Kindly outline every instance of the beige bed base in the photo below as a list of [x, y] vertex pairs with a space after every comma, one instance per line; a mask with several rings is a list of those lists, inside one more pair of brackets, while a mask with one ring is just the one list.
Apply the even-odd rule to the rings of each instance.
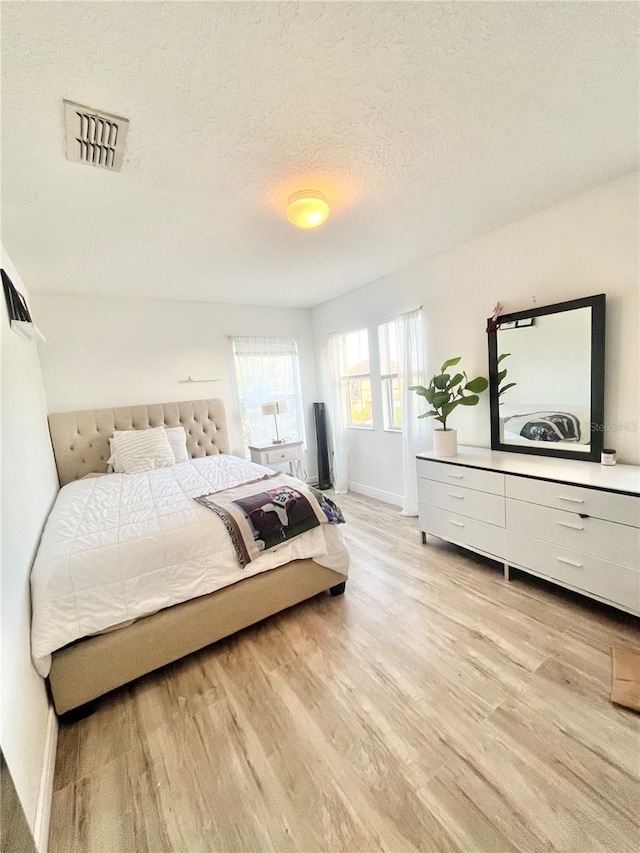
[[171, 607], [139, 620], [124, 628], [82, 640], [53, 653], [49, 680], [56, 712], [62, 714], [83, 705], [120, 686], [234, 633], [280, 611], [344, 582], [343, 576], [310, 560], [299, 560], [251, 577], [210, 594]]
[[[140, 619], [126, 627], [78, 641], [53, 653], [49, 682], [57, 714], [69, 712], [120, 686], [313, 596], [343, 583], [345, 576], [309, 560], [299, 560], [251, 577], [212, 593], [171, 607]], [[229, 442], [223, 400], [201, 400], [49, 415], [49, 425], [61, 485], [91, 473], [106, 473], [109, 450], [108, 439], [115, 429], [141, 429], [157, 426], [184, 426], [187, 432], [187, 445], [192, 458], [229, 452]]]

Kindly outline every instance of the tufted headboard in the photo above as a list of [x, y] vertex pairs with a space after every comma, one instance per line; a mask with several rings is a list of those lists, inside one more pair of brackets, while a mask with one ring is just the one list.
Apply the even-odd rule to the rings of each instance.
[[219, 453], [230, 453], [230, 447], [224, 402], [219, 399], [144, 405], [53, 414], [49, 414], [49, 427], [61, 487], [71, 481], [79, 479], [89, 473], [105, 473], [110, 452], [108, 440], [115, 430], [142, 429], [160, 426], [170, 427], [183, 426], [187, 433], [187, 446], [191, 458], [215, 455]]

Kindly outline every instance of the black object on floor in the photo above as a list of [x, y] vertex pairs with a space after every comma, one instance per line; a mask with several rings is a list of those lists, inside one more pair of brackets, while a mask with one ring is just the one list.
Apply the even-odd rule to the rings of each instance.
[[317, 445], [318, 472], [319, 478], [318, 487], [322, 490], [330, 489], [331, 484], [326, 422], [325, 404], [321, 402], [313, 403]]

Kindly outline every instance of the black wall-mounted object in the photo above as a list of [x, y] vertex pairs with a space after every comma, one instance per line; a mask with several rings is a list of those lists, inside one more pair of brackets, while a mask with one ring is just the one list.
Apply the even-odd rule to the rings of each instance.
[[[500, 316], [495, 328], [488, 333], [491, 429], [491, 448], [496, 450], [589, 461], [600, 461], [605, 428], [604, 415], [606, 294], [592, 296]], [[535, 318], [586, 308], [591, 310], [590, 362], [590, 443], [584, 451], [563, 450], [561, 442], [549, 442], [549, 446], [537, 446], [504, 442], [501, 433], [499, 400], [500, 368], [509, 366], [508, 360], [499, 366], [497, 334], [503, 324], [508, 329], [524, 329]], [[553, 366], [556, 371], [562, 372], [562, 361]], [[509, 371], [508, 381], [518, 378]], [[514, 335], [522, 334], [518, 330]]]
[[318, 461], [319, 489], [324, 490], [331, 488], [331, 483], [326, 422], [325, 404], [321, 402], [317, 402], [313, 404], [317, 444], [317, 457]]
[[10, 321], [32, 322], [30, 314], [24, 298], [16, 289], [7, 273], [3, 268], [0, 272]]

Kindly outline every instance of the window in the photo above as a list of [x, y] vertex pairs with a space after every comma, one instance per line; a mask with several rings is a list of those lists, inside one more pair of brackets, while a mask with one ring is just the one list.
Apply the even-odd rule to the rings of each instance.
[[268, 444], [276, 437], [273, 416], [263, 416], [261, 404], [283, 400], [287, 402], [287, 411], [277, 416], [280, 436], [305, 441], [304, 418], [299, 369], [297, 340], [289, 338], [233, 338], [232, 342], [244, 440], [245, 446], [250, 444], [263, 445]]
[[382, 389], [384, 428], [390, 430], [402, 430], [402, 381], [399, 376], [400, 370], [397, 334], [397, 325], [395, 321], [391, 321], [378, 326], [378, 335]]
[[[385, 430], [403, 430], [403, 405], [402, 401], [405, 378], [408, 378], [408, 387], [423, 383], [423, 351], [421, 311], [403, 315], [378, 326], [378, 340], [382, 394], [383, 420]], [[406, 369], [408, 377], [403, 376]]]
[[373, 427], [372, 401], [368, 333], [367, 328], [343, 334], [340, 339], [340, 380], [347, 425], [361, 427]]
[[340, 398], [332, 404], [341, 408], [344, 425], [349, 427], [382, 428], [399, 432], [403, 431], [403, 419], [414, 406], [410, 406], [404, 387], [423, 383], [423, 354], [421, 310], [417, 309], [380, 324], [345, 333], [332, 335], [330, 353], [332, 386]]

